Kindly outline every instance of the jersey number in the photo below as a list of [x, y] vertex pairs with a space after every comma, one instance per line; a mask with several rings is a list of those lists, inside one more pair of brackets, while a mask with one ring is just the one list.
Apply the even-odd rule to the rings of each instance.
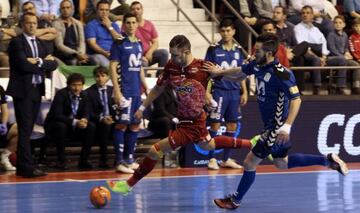
[[258, 81], [258, 79], [256, 79], [256, 85], [257, 91], [257, 95], [265, 96], [265, 82], [263, 81]]

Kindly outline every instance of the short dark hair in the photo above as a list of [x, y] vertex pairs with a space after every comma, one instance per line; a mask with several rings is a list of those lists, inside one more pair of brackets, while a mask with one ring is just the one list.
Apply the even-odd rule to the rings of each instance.
[[235, 29], [235, 28], [234, 24], [232, 20], [228, 18], [225, 18], [221, 20], [218, 27], [219, 29], [225, 27], [230, 27], [234, 29]]
[[[34, 13], [28, 12], [26, 13], [25, 13], [21, 16], [20, 21], [20, 23], [23, 24], [25, 20], [26, 17], [29, 16], [33, 16], [37, 18], [37, 17]], [[20, 25], [22, 26], [24, 25]]]
[[142, 6], [141, 2], [137, 1], [133, 1], [130, 6], [131, 9], [134, 5], [138, 4], [141, 5], [142, 8]]
[[96, 66], [98, 67], [94, 68], [93, 72], [93, 76], [96, 76], [98, 74], [104, 74], [109, 75], [109, 71], [106, 67], [100, 66]]
[[21, 6], [21, 10], [23, 10], [23, 7], [29, 4], [31, 4], [35, 7], [36, 7], [34, 3], [30, 1], [28, 1], [24, 2]]
[[274, 9], [279, 8], [281, 8], [283, 13], [283, 14], [287, 16], [288, 14], [287, 8], [284, 7], [280, 5], [277, 5], [277, 7], [276, 5]]
[[313, 12], [313, 7], [310, 6], [310, 5], [306, 5], [302, 7], [301, 10], [302, 11], [306, 9], [310, 9], [312, 12], [313, 14], [314, 10]]
[[108, 4], [110, 7], [110, 2], [107, 0], [100, 0], [96, 5], [96, 9], [98, 9], [100, 4]]
[[126, 21], [126, 19], [132, 17], [137, 18], [136, 15], [135, 15], [131, 13], [126, 13], [123, 17], [123, 25]]
[[355, 18], [352, 23], [352, 26], [359, 24], [360, 24], [360, 18]]
[[260, 37], [257, 37], [256, 42], [262, 43], [264, 51], [271, 51], [274, 56], [277, 53], [279, 44], [280, 43], [279, 39], [277, 35], [272, 33], [263, 33], [258, 36]]
[[343, 15], [338, 15], [336, 16], [335, 16], [333, 20], [335, 21], [336, 19], [340, 19], [341, 20], [345, 23], [346, 23], [345, 18]]
[[69, 75], [67, 79], [67, 86], [68, 86], [75, 82], [82, 82], [80, 83], [85, 84], [85, 79], [83, 75], [79, 73], [73, 73]]
[[261, 31], [265, 25], [272, 24], [275, 28], [275, 24], [272, 20], [268, 19], [266, 19], [262, 22], [261, 27]]
[[169, 44], [169, 47], [172, 48], [184, 49], [191, 50], [191, 44], [189, 40], [183, 35], [177, 35], [175, 36], [171, 39], [171, 40]]

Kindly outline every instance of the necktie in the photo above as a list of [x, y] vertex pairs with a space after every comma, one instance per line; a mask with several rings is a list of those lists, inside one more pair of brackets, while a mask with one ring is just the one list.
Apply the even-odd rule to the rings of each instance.
[[109, 115], [108, 101], [107, 96], [107, 90], [105, 89], [101, 89], [102, 100], [103, 110], [103, 116], [105, 116]]
[[79, 97], [75, 95], [73, 95], [72, 98], [72, 102], [71, 104], [73, 117], [74, 115], [74, 118], [77, 113], [79, 104]]
[[[36, 43], [36, 40], [35, 39], [31, 39], [32, 50], [33, 56], [34, 58], [38, 58], [39, 57], [38, 55], [38, 51]], [[42, 79], [41, 80], [41, 75], [34, 74], [33, 77], [33, 83], [36, 84], [40, 84]]]

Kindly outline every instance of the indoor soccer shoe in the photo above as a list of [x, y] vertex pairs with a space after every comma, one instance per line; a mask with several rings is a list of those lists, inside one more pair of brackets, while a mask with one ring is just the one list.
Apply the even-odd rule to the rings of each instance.
[[224, 168], [240, 169], [243, 168], [242, 166], [237, 163], [234, 159], [229, 158], [228, 160], [227, 158], [227, 160], [220, 163], [220, 166]]
[[213, 170], [219, 170], [219, 167], [216, 159], [215, 158], [211, 158], [208, 163], [208, 169]]
[[240, 205], [240, 203], [235, 202], [233, 198], [233, 195], [230, 195], [226, 197], [221, 199], [215, 199], [213, 200], [214, 204], [215, 204], [219, 207], [225, 209], [233, 210], [239, 207]]
[[119, 193], [125, 196], [131, 191], [131, 188], [129, 186], [126, 181], [107, 181], [107, 184], [111, 191], [116, 192], [114, 193]]
[[327, 158], [330, 164], [329, 163], [329, 168], [336, 170], [341, 174], [345, 176], [349, 173], [348, 168], [345, 162], [340, 159], [340, 158], [337, 154], [331, 153], [327, 155]]
[[[254, 136], [254, 137], [250, 139], [251, 147], [252, 150], [253, 146], [254, 148], [260, 138], [260, 135], [258, 135]], [[274, 160], [271, 154], [267, 156], [268, 160], [273, 161]]]

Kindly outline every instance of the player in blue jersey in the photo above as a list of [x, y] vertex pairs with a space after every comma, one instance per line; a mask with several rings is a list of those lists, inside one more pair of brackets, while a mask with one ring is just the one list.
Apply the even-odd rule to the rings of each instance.
[[146, 91], [147, 88], [143, 70], [141, 66], [142, 48], [141, 42], [134, 36], [138, 25], [135, 15], [127, 14], [124, 17], [123, 22], [125, 26], [124, 29], [123, 38], [114, 42], [110, 52], [110, 60], [111, 78], [114, 88], [113, 92], [115, 105], [114, 107], [116, 112], [115, 119], [116, 123], [114, 131], [114, 145], [116, 157], [116, 171], [127, 173], [134, 173], [134, 169], [138, 168], [138, 164], [134, 161], [133, 156], [135, 149], [135, 144], [137, 140], [137, 136], [139, 129], [140, 120], [135, 118], [134, 114], [141, 104], [141, 83]]
[[[226, 122], [226, 129], [225, 136], [234, 137], [236, 136], [238, 126], [237, 125], [240, 121], [240, 103], [243, 107], [247, 102], [248, 97], [245, 79], [247, 75], [243, 75], [243, 78], [238, 82], [231, 81], [224, 78], [214, 78], [211, 92], [213, 99], [217, 104], [217, 107], [209, 112], [208, 120], [210, 124], [209, 132], [212, 137], [216, 136], [223, 120]], [[243, 54], [242, 47], [233, 42], [233, 37], [235, 33], [234, 25], [231, 19], [223, 19], [219, 25], [219, 30], [221, 37], [220, 42], [209, 47], [204, 60], [212, 62], [225, 69], [232, 67], [239, 67], [243, 61]], [[238, 169], [243, 167], [236, 163], [233, 159], [229, 158], [231, 149], [224, 149], [223, 158], [219, 166]], [[219, 169], [216, 157], [214, 159], [214, 151], [209, 151], [209, 158], [208, 168], [216, 170]]]
[[[257, 101], [260, 107], [261, 117], [264, 124], [264, 129], [257, 143], [248, 154], [244, 162], [244, 172], [236, 192], [222, 199], [215, 199], [214, 202], [218, 207], [226, 209], [236, 209], [240, 204], [244, 196], [255, 180], [256, 170], [257, 165], [266, 157], [270, 154], [274, 157], [273, 162], [278, 169], [285, 169], [315, 165], [323, 165], [335, 170], [344, 175], [348, 175], [348, 169], [345, 163], [336, 154], [332, 153], [326, 156], [318, 155], [300, 154], [300, 153], [288, 155], [287, 153], [291, 146], [289, 139], [291, 127], [297, 115], [300, 108], [301, 102], [299, 91], [296, 85], [295, 77], [291, 71], [281, 65], [274, 57], [278, 49], [279, 41], [276, 35], [270, 33], [266, 33], [259, 36], [256, 41], [255, 48], [255, 55], [249, 63], [241, 66], [241, 71], [248, 75], [254, 74], [256, 78], [257, 90]], [[206, 68], [220, 75], [223, 71], [210, 64]], [[231, 70], [226, 71], [231, 73]]]

